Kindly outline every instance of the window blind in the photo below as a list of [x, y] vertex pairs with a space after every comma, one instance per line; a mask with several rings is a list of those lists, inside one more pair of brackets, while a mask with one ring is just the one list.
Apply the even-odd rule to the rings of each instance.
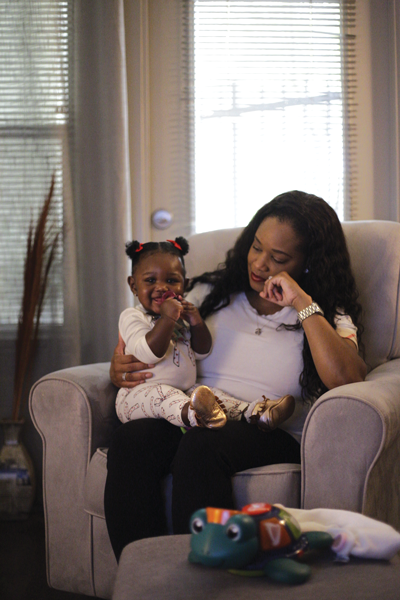
[[[52, 212], [49, 221], [63, 227], [63, 158], [66, 146], [69, 108], [69, 63], [72, 11], [72, 3], [67, 1], [47, 0], [0, 0], [0, 283], [0, 321], [3, 326], [14, 326], [18, 321], [22, 292], [27, 233], [31, 219], [36, 219], [45, 197], [48, 193], [53, 173], [56, 181]], [[52, 269], [51, 280], [41, 322], [61, 325], [63, 321], [63, 245], [61, 240]]]
[[182, 48], [192, 57], [185, 62], [189, 69], [187, 92], [191, 108], [193, 172], [197, 231], [245, 225], [259, 207], [278, 194], [295, 188], [319, 195], [332, 205], [341, 219], [352, 218], [356, 207], [356, 181], [353, 162], [353, 152], [356, 142], [354, 97], [356, 81], [355, 72], [355, 0], [329, 0], [318, 2], [308, 0], [230, 1], [196, 0], [184, 3], [185, 42]]

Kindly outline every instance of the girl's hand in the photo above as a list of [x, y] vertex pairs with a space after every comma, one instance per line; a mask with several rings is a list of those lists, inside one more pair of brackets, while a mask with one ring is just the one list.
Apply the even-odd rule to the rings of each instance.
[[272, 276], [265, 282], [263, 291], [259, 293], [261, 297], [273, 303], [283, 307], [288, 306], [293, 306], [298, 312], [312, 303], [312, 298], [304, 292], [297, 282], [293, 279], [284, 271], [274, 276]]
[[166, 316], [175, 321], [179, 319], [183, 311], [182, 305], [180, 301], [176, 298], [169, 298], [163, 302], [160, 306], [160, 316]]
[[182, 316], [190, 324], [192, 349], [199, 354], [207, 354], [211, 349], [212, 342], [211, 335], [205, 322], [202, 318], [197, 307], [181, 297], [179, 297], [181, 301], [183, 309]]
[[192, 326], [200, 325], [203, 321], [201, 316], [197, 307], [193, 304], [184, 299], [180, 295], [181, 301], [181, 305], [183, 309], [181, 316]]
[[153, 376], [151, 372], [136, 372], [149, 368], [153, 368], [155, 365], [139, 362], [133, 355], [124, 355], [125, 344], [120, 334], [119, 335], [119, 340], [114, 352], [111, 362], [110, 371], [110, 378], [113, 384], [118, 387], [133, 388], [139, 384], [143, 383], [149, 378]]

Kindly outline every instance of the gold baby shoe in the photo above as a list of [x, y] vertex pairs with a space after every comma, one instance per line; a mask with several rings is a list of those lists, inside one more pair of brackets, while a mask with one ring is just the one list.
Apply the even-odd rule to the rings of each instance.
[[289, 395], [286, 395], [277, 400], [271, 400], [264, 397], [264, 401], [257, 403], [252, 412], [250, 419], [250, 423], [255, 424], [262, 430], [267, 431], [271, 431], [277, 428], [281, 424], [291, 417], [295, 408], [295, 401], [293, 396]]
[[191, 395], [190, 408], [194, 410], [198, 426], [213, 429], [218, 429], [222, 427], [226, 424], [227, 418], [225, 414], [217, 402], [214, 393], [206, 386], [203, 385], [196, 388]]

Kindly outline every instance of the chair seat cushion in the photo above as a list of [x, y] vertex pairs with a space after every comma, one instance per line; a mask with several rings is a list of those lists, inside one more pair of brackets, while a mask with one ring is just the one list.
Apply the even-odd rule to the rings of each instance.
[[88, 469], [85, 480], [84, 495], [84, 508], [86, 512], [94, 516], [105, 518], [104, 511], [104, 492], [107, 473], [107, 448], [98, 448], [92, 457]]

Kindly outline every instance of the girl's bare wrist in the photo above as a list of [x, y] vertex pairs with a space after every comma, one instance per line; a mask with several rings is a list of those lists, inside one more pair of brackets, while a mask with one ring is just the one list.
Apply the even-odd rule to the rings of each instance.
[[160, 316], [162, 317], [160, 318], [166, 318], [175, 323], [177, 323], [178, 319], [176, 320], [172, 317], [169, 316], [165, 314], [164, 314]]
[[191, 327], [198, 327], [203, 325], [203, 321], [201, 321], [199, 322], [194, 324], [190, 324]]

